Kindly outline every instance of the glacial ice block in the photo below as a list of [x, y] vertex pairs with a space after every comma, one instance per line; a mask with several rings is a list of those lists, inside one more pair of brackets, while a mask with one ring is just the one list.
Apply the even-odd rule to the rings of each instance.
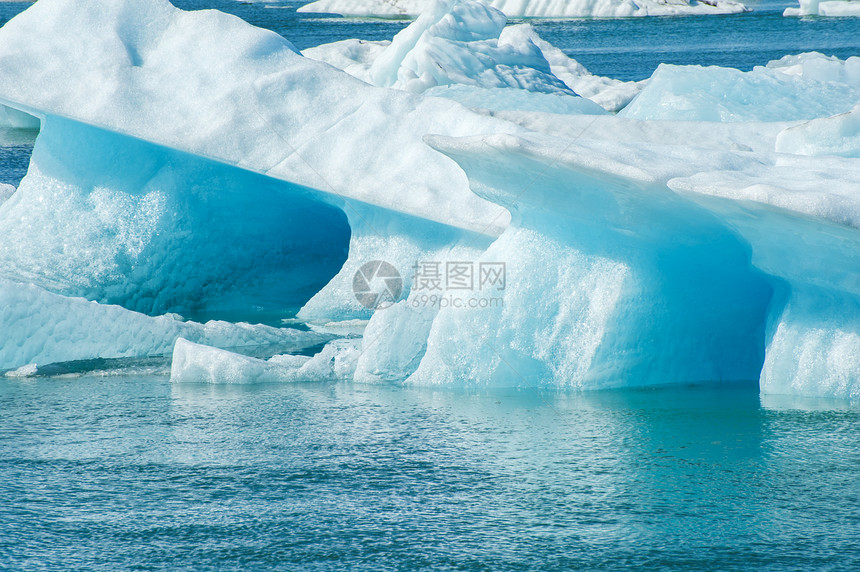
[[810, 156], [839, 156], [860, 159], [860, 103], [852, 111], [834, 116], [814, 120], [795, 126], [790, 127], [781, 132], [776, 139], [775, 148], [776, 152]]
[[[491, 0], [489, 4], [512, 18], [602, 18], [644, 16], [673, 16], [693, 14], [729, 14], [747, 11], [743, 4], [730, 0], [718, 0], [714, 2], [702, 2], [695, 0], [680, 0], [672, 2], [662, 2], [658, 0]], [[388, 18], [415, 17], [427, 9], [434, 0], [317, 0], [298, 8], [299, 12], [333, 13], [348, 16], [368, 16]]]
[[434, 145], [456, 160], [468, 172], [474, 192], [512, 210], [512, 224], [478, 260], [507, 264], [507, 281], [502, 305], [473, 309], [443, 308], [433, 321], [424, 358], [408, 382], [419, 384], [490, 384], [585, 388], [721, 380], [750, 380], [757, 379], [764, 359], [765, 323], [773, 289], [767, 277], [751, 265], [749, 246], [713, 214], [663, 187], [642, 171], [597, 156], [583, 157], [573, 150], [533, 144], [506, 135], [460, 140], [433, 139]]
[[327, 336], [293, 329], [217, 321], [201, 323], [179, 321], [172, 316], [149, 317], [117, 306], [100, 304], [79, 298], [71, 298], [50, 293], [32, 284], [24, 284], [0, 278], [0, 370], [17, 368], [32, 363], [41, 364], [98, 358], [142, 357], [169, 353], [176, 339], [180, 336], [193, 341], [219, 347], [236, 347], [253, 345], [287, 344], [297, 349], [325, 341]]
[[582, 97], [593, 101], [608, 111], [617, 112], [624, 108], [642, 89], [647, 80], [638, 82], [630, 81], [626, 82], [611, 78], [593, 75], [580, 63], [567, 55], [559, 48], [542, 39], [530, 24], [520, 24], [505, 27], [500, 36], [500, 41], [515, 46], [532, 43], [538, 47], [550, 66], [550, 71], [576, 93]]
[[[792, 190], [776, 181], [770, 186], [762, 183], [745, 187], [734, 184], [723, 190], [722, 185], [706, 186], [695, 179], [673, 181], [672, 186], [719, 217], [750, 245], [752, 264], [770, 277], [775, 293], [767, 318], [766, 353], [759, 384], [763, 393], [845, 398], [860, 398], [860, 370], [857, 366], [857, 357], [860, 353], [860, 206], [858, 202], [856, 165], [852, 165], [854, 173], [853, 187], [848, 179], [825, 196], [819, 191]], [[840, 181], [839, 166], [857, 160], [833, 158], [820, 167]], [[802, 167], [793, 172], [803, 175]]]
[[620, 114], [624, 117], [643, 120], [676, 120], [721, 122], [730, 121], [784, 121], [807, 120], [834, 115], [849, 111], [860, 99], [860, 57], [851, 57], [844, 61], [815, 52], [781, 58], [746, 73], [732, 68], [715, 67], [660, 65], [641, 92]]

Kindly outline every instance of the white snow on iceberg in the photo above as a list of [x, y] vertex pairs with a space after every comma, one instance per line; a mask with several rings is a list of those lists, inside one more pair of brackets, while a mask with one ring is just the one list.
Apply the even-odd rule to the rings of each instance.
[[[304, 50], [304, 55], [333, 65], [370, 84], [454, 99], [469, 106], [493, 109], [531, 109], [556, 107], [557, 112], [580, 113], [600, 113], [600, 108], [576, 96], [569, 80], [573, 79], [593, 96], [625, 83], [592, 76], [582, 66], [539, 38], [529, 25], [507, 27], [504, 14], [475, 0], [439, 0], [429, 5], [428, 10], [389, 42], [367, 42], [359, 40], [347, 40]], [[555, 65], [545, 57], [544, 50], [552, 55]], [[566, 75], [564, 81], [555, 75], [559, 70]], [[456, 89], [441, 89], [452, 85]]]
[[[488, 4], [512, 18], [603, 18], [657, 16], [671, 16], [701, 14], [728, 14], [744, 12], [748, 9], [741, 3], [730, 0], [524, 0], [488, 0]], [[318, 0], [298, 8], [299, 12], [333, 13], [348, 16], [367, 16], [387, 18], [399, 18], [414, 17], [425, 11], [434, 0]]]

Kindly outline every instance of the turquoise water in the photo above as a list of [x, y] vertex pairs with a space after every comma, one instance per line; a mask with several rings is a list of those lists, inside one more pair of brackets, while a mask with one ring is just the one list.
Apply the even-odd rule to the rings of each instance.
[[841, 403], [760, 398], [754, 385], [613, 391], [568, 395], [521, 391], [477, 393], [347, 385], [171, 386], [163, 376], [6, 379], [0, 387], [0, 568], [35, 570], [193, 569], [198, 570], [411, 570], [415, 569], [496, 570], [616, 569], [630, 567], [702, 570], [850, 569], [860, 566], [860, 410]]

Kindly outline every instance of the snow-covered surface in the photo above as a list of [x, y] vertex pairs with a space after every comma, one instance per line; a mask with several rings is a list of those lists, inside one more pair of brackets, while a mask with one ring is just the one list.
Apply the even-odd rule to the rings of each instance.
[[860, 1], [854, 0], [828, 0], [824, 1], [816, 0], [800, 0], [799, 7], [790, 7], [785, 9], [783, 15], [786, 16], [809, 16], [842, 17], [856, 17], [860, 16]]
[[[218, 383], [331, 380], [482, 386], [505, 385], [582, 388], [757, 379], [764, 392], [860, 398], [860, 159], [856, 158], [860, 58], [840, 60], [813, 53], [786, 57], [747, 73], [720, 68], [662, 67], [621, 114], [589, 113], [545, 100], [587, 90], [604, 108], [617, 108], [641, 86], [595, 79], [524, 26], [502, 28], [499, 13], [469, 2], [448, 3], [390, 43], [342, 43], [320, 50], [360, 79], [295, 53], [286, 41], [218, 13], [183, 13], [164, 3], [42, 1], [0, 30], [0, 99], [44, 119], [29, 175], [0, 208], [0, 231], [15, 238], [2, 248], [2, 364], [6, 370], [57, 360], [163, 353], [175, 342], [172, 379]], [[207, 293], [211, 309], [308, 299], [298, 316], [321, 323], [368, 319], [362, 339], [333, 342], [313, 358], [287, 354], [266, 361], [212, 348], [318, 335], [257, 326], [194, 324], [155, 314], [184, 307], [197, 290]], [[507, 283], [491, 292], [456, 291], [460, 305], [428, 298], [417, 272], [420, 260], [440, 268], [505, 264]], [[403, 300], [376, 312], [361, 305], [353, 292], [356, 271], [373, 259], [390, 262], [402, 274]], [[69, 296], [76, 293], [125, 306], [98, 304]], [[432, 70], [438, 62], [461, 63], [440, 74]], [[325, 255], [337, 262], [315, 273]]]
[[[743, 12], [747, 10], [743, 4], [730, 0], [700, 1], [692, 0], [510, 0], [489, 0], [489, 4], [512, 18], [609, 18], [620, 17], [728, 14]], [[318, 0], [298, 8], [299, 12], [333, 13], [348, 16], [368, 16], [388, 18], [399, 18], [414, 17], [426, 11], [434, 0]]]

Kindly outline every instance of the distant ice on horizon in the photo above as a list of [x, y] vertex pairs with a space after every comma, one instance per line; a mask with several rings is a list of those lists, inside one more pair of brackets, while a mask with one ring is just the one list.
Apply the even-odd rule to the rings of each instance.
[[[723, 14], [741, 13], [748, 10], [745, 5], [734, 0], [490, 0], [488, 4], [502, 11], [510, 18], [605, 18]], [[422, 13], [432, 6], [433, 0], [317, 0], [299, 8], [298, 12], [330, 13], [348, 16], [366, 16], [388, 18], [412, 18]]]

